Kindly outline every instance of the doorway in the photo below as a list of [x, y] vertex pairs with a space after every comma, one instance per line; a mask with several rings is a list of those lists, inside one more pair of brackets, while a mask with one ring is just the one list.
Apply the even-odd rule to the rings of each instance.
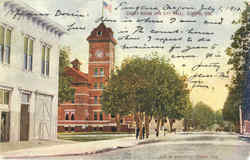
[[9, 112], [1, 112], [1, 122], [0, 120], [1, 126], [1, 130], [0, 134], [1, 132], [0, 141], [3, 142], [8, 142], [9, 140], [10, 121]]
[[25, 104], [22, 104], [21, 107], [21, 111], [20, 126], [20, 141], [28, 141], [29, 139], [29, 119], [30, 121], [29, 114], [29, 105]]

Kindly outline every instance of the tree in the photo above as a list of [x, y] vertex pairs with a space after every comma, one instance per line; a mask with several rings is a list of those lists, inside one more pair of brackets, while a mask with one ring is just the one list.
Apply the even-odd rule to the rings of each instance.
[[157, 127], [159, 131], [160, 120], [166, 119], [167, 116], [178, 119], [183, 115], [181, 110], [183, 110], [188, 93], [185, 89], [184, 83], [180, 76], [177, 74], [173, 66], [168, 63], [164, 58], [160, 58], [154, 55], [145, 58], [135, 57], [126, 60], [122, 62], [121, 68], [117, 68], [115, 72], [111, 74], [111, 75], [104, 90], [102, 99], [103, 109], [108, 113], [122, 114], [126, 115], [131, 113], [135, 116], [137, 127], [140, 128], [140, 140], [142, 136], [143, 123], [145, 123], [146, 133], [147, 138], [149, 134], [149, 124], [151, 120], [153, 115], [157, 118], [158, 122]]
[[[246, 39], [247, 33], [250, 29], [250, 26], [248, 22], [247, 15], [247, 9], [242, 12], [242, 14], [240, 18], [237, 22], [232, 22], [235, 24], [240, 24], [240, 26], [238, 30], [237, 29], [233, 36], [232, 34], [232, 41], [231, 46], [226, 49], [226, 52], [229, 57], [228, 64], [231, 65], [230, 71], [232, 72], [233, 76], [231, 82], [232, 83], [228, 86], [229, 92], [229, 94], [224, 104], [223, 113], [224, 118], [229, 121], [233, 122], [236, 126], [238, 129], [239, 127], [239, 121], [238, 123], [239, 117], [238, 118], [239, 112], [239, 107], [242, 103], [243, 96], [243, 92], [245, 88], [246, 66], [247, 59], [249, 59], [248, 54], [248, 47]], [[246, 8], [248, 5], [246, 2]]]
[[[122, 88], [124, 87], [123, 81], [121, 81], [119, 74], [112, 72], [109, 80], [103, 91], [101, 100], [102, 108], [103, 111], [108, 114], [115, 115], [117, 115], [115, 117], [117, 126], [117, 130], [119, 133], [120, 129], [120, 121], [121, 117], [129, 114], [129, 108], [127, 105], [126, 88]], [[122, 90], [123, 92], [120, 91]]]
[[184, 111], [184, 119], [183, 123], [184, 127], [184, 131], [188, 131], [190, 128], [191, 127], [192, 127], [193, 110], [191, 102], [189, 101], [187, 106]]
[[65, 67], [69, 66], [70, 64], [69, 56], [70, 52], [70, 48], [66, 47], [64, 47], [60, 50], [59, 63], [59, 97], [59, 104], [60, 104], [66, 101], [72, 101], [74, 99], [74, 95], [75, 89], [71, 87], [72, 78], [65, 75], [64, 73]]
[[222, 110], [217, 110], [215, 113], [215, 123], [219, 125], [220, 127], [224, 127], [224, 122]]
[[200, 102], [196, 104], [193, 110], [193, 118], [192, 122], [194, 127], [196, 128], [194, 129], [199, 129], [204, 130], [211, 126], [215, 123], [215, 116], [214, 111], [211, 109], [212, 108], [202, 102]]
[[239, 99], [240, 95], [238, 94], [241, 94], [239, 90], [238, 92], [235, 90], [240, 88], [230, 88], [229, 93], [223, 107], [222, 113], [223, 111], [223, 116], [224, 120], [231, 122], [238, 128], [239, 124], [239, 107], [241, 104], [242, 103], [240, 97]]

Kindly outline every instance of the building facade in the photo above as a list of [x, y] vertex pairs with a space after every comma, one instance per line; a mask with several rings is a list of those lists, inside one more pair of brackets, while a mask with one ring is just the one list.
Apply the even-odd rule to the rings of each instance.
[[[88, 74], [81, 72], [80, 69], [81, 62], [76, 58], [72, 63], [72, 67], [67, 67], [65, 70], [65, 74], [73, 78], [72, 87], [76, 88], [75, 89], [74, 102], [71, 102], [60, 104], [58, 113], [59, 111], [58, 132], [67, 131], [116, 131], [115, 115], [105, 114], [102, 110], [100, 102], [102, 91], [106, 82], [106, 81], [114, 67], [115, 59], [115, 47], [117, 43], [113, 36], [113, 31], [102, 23], [98, 27], [93, 30], [87, 39], [89, 43], [89, 53], [88, 70]], [[130, 125], [132, 122], [132, 117], [125, 117], [120, 121], [122, 122], [121, 131], [130, 131]]]
[[57, 135], [58, 95], [58, 74], [59, 52], [59, 42], [60, 38], [65, 32], [61, 26], [43, 16], [39, 16], [40, 13], [27, 5], [17, 0], [5, 0], [0, 2], [0, 81], [0, 141], [19, 141], [35, 139], [56, 139]]

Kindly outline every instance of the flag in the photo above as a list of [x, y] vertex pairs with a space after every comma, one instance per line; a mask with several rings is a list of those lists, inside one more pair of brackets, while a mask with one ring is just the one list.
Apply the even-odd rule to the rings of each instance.
[[103, 1], [103, 7], [108, 10], [109, 10], [110, 13], [112, 11], [112, 7], [111, 3], [107, 3], [106, 1]]

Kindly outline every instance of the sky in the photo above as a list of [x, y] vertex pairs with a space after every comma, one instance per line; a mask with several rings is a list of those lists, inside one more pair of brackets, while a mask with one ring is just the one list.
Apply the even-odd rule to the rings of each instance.
[[[225, 49], [230, 46], [231, 42], [230, 38], [240, 25], [232, 25], [232, 20], [238, 20], [241, 13], [245, 6], [242, 0], [171, 0], [167, 1], [163, 0], [141, 0], [137, 1], [127, 0], [104, 0], [112, 6], [111, 11], [104, 9], [103, 13], [106, 18], [119, 21], [115, 23], [105, 22], [105, 25], [113, 29], [115, 39], [119, 39], [116, 48], [116, 65], [119, 66], [124, 58], [135, 55], [144, 57], [151, 53], [155, 53], [168, 59], [175, 67], [179, 74], [184, 74], [189, 78], [194, 75], [198, 74], [213, 75], [218, 75], [222, 73], [226, 73], [231, 68], [227, 64], [228, 58], [225, 53]], [[72, 51], [70, 56], [71, 60], [78, 58], [83, 64], [81, 68], [82, 72], [88, 72], [88, 57], [89, 55], [87, 38], [93, 29], [98, 26], [100, 22], [96, 23], [95, 21], [102, 16], [102, 0], [21, 0], [25, 3], [31, 6], [42, 13], [50, 13], [49, 19], [56, 21], [67, 29], [69, 25], [73, 25], [80, 27], [85, 27], [85, 30], [71, 30], [61, 40], [62, 45], [70, 46]], [[193, 81], [204, 81], [204, 85], [208, 85], [208, 88], [192, 88], [193, 83], [190, 81], [189, 86], [191, 90], [191, 99], [194, 104], [201, 101], [209, 105], [216, 110], [222, 108], [228, 93], [227, 89], [225, 85], [231, 83], [229, 78], [214, 77], [212, 78], [193, 78]], [[123, 45], [132, 46], [164, 46], [164, 49], [123, 49]], [[160, 10], [139, 10], [138, 15], [131, 15], [133, 10], [125, 9], [121, 7], [135, 7], [138, 6], [148, 8], [157, 8]], [[204, 9], [201, 11], [202, 15], [192, 16], [186, 14], [191, 13], [183, 7], [192, 7], [196, 9], [200, 9], [202, 5]], [[65, 16], [55, 16], [57, 10], [64, 12], [85, 15], [80, 18]], [[122, 30], [126, 30], [130, 35], [141, 39], [136, 41], [130, 41], [122, 39], [126, 34], [118, 33]], [[179, 30], [179, 34], [151, 34], [150, 30], [172, 31]], [[187, 34], [188, 30], [192, 28], [196, 31], [213, 33], [213, 35], [191, 35]], [[186, 52], [181, 51], [188, 46], [208, 46], [208, 49], [197, 49]], [[179, 10], [182, 15], [173, 15], [174, 9], [163, 10], [163, 6], [167, 6], [172, 8], [181, 6], [183, 10]], [[143, 21], [138, 21], [138, 19], [148, 18], [164, 22], [162, 23], [150, 23]], [[214, 24], [206, 25], [203, 21], [218, 22], [223, 18], [223, 23], [219, 25]], [[137, 33], [133, 34], [138, 26], [142, 26], [144, 30], [143, 34]], [[170, 53], [170, 49], [174, 44], [180, 45], [183, 49], [177, 49]], [[172, 56], [186, 56], [191, 54], [196, 58], [172, 58]], [[180, 20], [196, 20], [196, 23], [181, 23]], [[169, 41], [163, 42], [164, 37], [165, 39], [183, 38], [179, 41]], [[199, 67], [195, 69], [199, 64], [205, 64], [210, 65], [210, 67]], [[128, 23], [120, 22], [125, 19], [129, 19], [134, 22]], [[209, 42], [198, 42], [202, 38], [209, 39]], [[145, 15], [140, 12], [151, 12], [153, 15]], [[205, 58], [208, 53], [212, 53], [213, 57]], [[219, 68], [211, 67], [212, 64], [218, 64]], [[190, 37], [192, 38], [192, 42], [186, 40]], [[220, 57], [215, 57], [213, 55], [220, 55]], [[205, 17], [205, 12], [209, 13]]]

